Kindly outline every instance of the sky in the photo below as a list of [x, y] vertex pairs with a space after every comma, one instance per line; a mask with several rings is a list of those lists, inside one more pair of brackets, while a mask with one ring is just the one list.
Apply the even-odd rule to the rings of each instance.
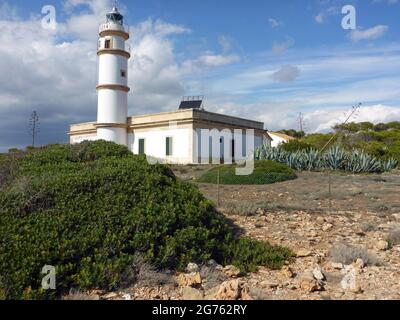
[[[262, 121], [268, 130], [299, 129], [299, 113], [303, 114], [305, 128], [308, 133], [328, 131], [332, 126], [344, 120], [346, 112], [354, 105], [362, 102], [362, 107], [352, 120], [357, 121], [386, 122], [400, 120], [400, 0], [132, 0], [119, 0], [118, 6], [125, 17], [125, 23], [130, 26], [132, 55], [129, 66], [129, 115], [136, 115], [177, 110], [181, 97], [191, 95], [205, 95], [205, 110]], [[0, 153], [14, 147], [23, 148], [30, 144], [29, 117], [34, 109], [38, 112], [40, 120], [39, 144], [67, 143], [69, 124], [96, 120], [97, 106], [96, 86], [97, 80], [97, 60], [96, 49], [99, 24], [104, 22], [105, 14], [112, 8], [112, 0], [75, 0], [53, 1], [0, 0]], [[345, 30], [342, 26], [342, 7], [352, 4], [356, 13], [355, 29]], [[55, 29], [43, 28], [42, 8], [47, 5], [55, 6], [57, 23]]]

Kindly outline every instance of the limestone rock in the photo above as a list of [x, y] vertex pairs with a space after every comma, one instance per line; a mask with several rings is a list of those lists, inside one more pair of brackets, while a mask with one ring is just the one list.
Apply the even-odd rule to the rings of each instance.
[[361, 293], [362, 291], [361, 287], [358, 282], [357, 279], [357, 273], [356, 269], [352, 266], [345, 266], [345, 267], [342, 272], [345, 274], [344, 278], [342, 279], [341, 284], [342, 289], [349, 291], [353, 293]]
[[331, 265], [332, 268], [338, 270], [342, 270], [344, 267], [345, 266], [341, 263], [332, 262]]
[[320, 282], [324, 281], [326, 278], [320, 266], [318, 264], [313, 270], [313, 274], [314, 278]]
[[333, 227], [333, 225], [329, 223], [327, 223], [323, 225], [322, 229], [325, 233], [326, 232], [332, 229]]
[[299, 257], [308, 257], [312, 255], [312, 252], [309, 250], [305, 249], [301, 249], [297, 251], [296, 256]]
[[241, 283], [237, 280], [233, 280], [231, 281], [227, 281], [221, 284], [215, 296], [215, 300], [238, 300], [241, 296]]
[[295, 275], [292, 269], [288, 266], [284, 266], [281, 271], [281, 274], [286, 278], [293, 278]]
[[227, 265], [223, 270], [224, 274], [228, 276], [229, 277], [236, 278], [240, 276], [241, 274], [241, 273], [240, 269], [232, 265]]
[[198, 265], [194, 263], [189, 263], [187, 266], [186, 271], [189, 273], [196, 273], [200, 271], [200, 269]]
[[303, 274], [302, 274], [300, 278], [300, 288], [308, 292], [310, 292], [321, 291], [323, 288], [320, 283], [316, 280], [312, 272], [307, 272]]
[[375, 242], [375, 248], [381, 251], [385, 251], [388, 250], [389, 246], [389, 243], [386, 241], [382, 240]]
[[189, 300], [187, 301], [196, 300], [203, 300], [204, 296], [202, 291], [199, 290], [192, 287], [185, 287], [182, 292], [182, 296], [183, 300]]
[[177, 277], [176, 281], [179, 286], [183, 287], [200, 285], [202, 282], [201, 276], [200, 273], [196, 272], [195, 273], [185, 274], [181, 274]]

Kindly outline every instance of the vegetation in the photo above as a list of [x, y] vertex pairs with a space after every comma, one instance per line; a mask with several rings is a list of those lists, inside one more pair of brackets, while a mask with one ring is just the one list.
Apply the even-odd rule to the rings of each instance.
[[310, 170], [308, 171], [324, 169], [341, 170], [354, 173], [379, 173], [394, 170], [398, 163], [396, 159], [380, 160], [371, 156], [362, 151], [347, 152], [345, 149], [337, 145], [336, 145], [324, 152], [320, 152], [314, 149], [308, 149], [296, 151], [285, 151], [283, 147], [273, 148], [267, 146], [263, 146], [257, 149], [255, 156], [257, 160], [269, 160], [285, 164], [291, 168], [298, 170]]
[[243, 175], [245, 176], [236, 175], [236, 166], [234, 165], [219, 166], [210, 170], [201, 176], [197, 181], [203, 183], [211, 183], [216, 184], [218, 181], [218, 174], [220, 184], [231, 185], [239, 184], [244, 185], [251, 185], [270, 184], [283, 181], [295, 179], [296, 177], [294, 171], [285, 165], [270, 161], [256, 161], [254, 170], [251, 175]]
[[348, 245], [339, 245], [332, 248], [330, 252], [330, 256], [333, 262], [341, 263], [345, 265], [349, 265], [357, 261], [357, 259], [362, 259], [366, 266], [370, 266], [379, 265], [381, 264], [377, 257], [366, 249], [361, 247], [355, 247]]
[[290, 136], [296, 138], [302, 138], [306, 135], [304, 131], [299, 131], [292, 129], [288, 129], [290, 130], [281, 130], [277, 132], [282, 133]]
[[[212, 258], [220, 263], [235, 264], [244, 271], [252, 271], [258, 264], [278, 268], [292, 255], [287, 249], [248, 239], [235, 239], [234, 232], [228, 223], [201, 194], [196, 187], [177, 179], [169, 168], [163, 165], [149, 165], [144, 156], [134, 156], [124, 147], [110, 143], [99, 141], [71, 146], [67, 145], [55, 145], [24, 153], [1, 165], [13, 168], [1, 169], [0, 202], [0, 295], [8, 299], [54, 298], [72, 288], [79, 290], [95, 288], [110, 290], [118, 288], [135, 278], [135, 258], [139, 254], [150, 264], [160, 269], [165, 268], [183, 270], [189, 262], [201, 263]], [[41, 287], [43, 265], [51, 265], [57, 268], [57, 291], [45, 291]], [[284, 168], [288, 172], [292, 172], [287, 167], [276, 164], [277, 168]]]
[[[338, 144], [348, 151], [358, 150], [377, 158], [380, 160], [386, 160], [393, 158], [400, 162], [400, 122], [392, 122], [384, 124], [383, 123], [375, 125], [368, 122], [364, 122], [360, 123], [351, 123], [343, 125], [338, 125], [333, 128], [335, 131], [336, 136], [333, 142]], [[333, 133], [327, 134], [314, 134], [308, 135], [301, 140], [301, 142], [309, 144], [315, 149], [319, 150], [333, 137]]]

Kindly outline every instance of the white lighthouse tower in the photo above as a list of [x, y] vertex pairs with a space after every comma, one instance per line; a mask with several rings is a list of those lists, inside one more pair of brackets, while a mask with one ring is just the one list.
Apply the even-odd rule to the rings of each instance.
[[128, 110], [127, 96], [130, 89], [128, 85], [128, 61], [130, 58], [130, 49], [126, 42], [129, 38], [129, 28], [124, 25], [123, 16], [115, 6], [110, 13], [106, 15], [107, 18], [106, 23], [100, 25], [99, 30], [98, 53], [99, 59], [99, 75], [97, 88], [98, 94], [98, 115], [96, 127], [97, 129], [97, 139], [109, 141], [123, 145], [127, 145], [127, 114]]

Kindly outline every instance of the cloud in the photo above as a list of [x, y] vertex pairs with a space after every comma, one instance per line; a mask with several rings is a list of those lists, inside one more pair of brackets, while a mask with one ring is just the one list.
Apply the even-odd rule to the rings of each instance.
[[295, 45], [295, 40], [292, 38], [288, 37], [285, 41], [281, 42], [275, 42], [273, 43], [272, 52], [277, 55], [282, 54]]
[[299, 68], [296, 67], [291, 65], [284, 65], [286, 66], [282, 66], [279, 70], [274, 73], [273, 73], [272, 77], [275, 81], [282, 82], [284, 83], [293, 81], [299, 76], [300, 72]]
[[349, 38], [353, 41], [358, 42], [356, 41], [368, 40], [372, 40], [377, 39], [381, 37], [388, 31], [389, 27], [384, 25], [377, 25], [377, 26], [364, 30], [354, 30], [349, 34]]
[[218, 42], [221, 47], [223, 52], [225, 53], [230, 52], [233, 48], [233, 40], [230, 38], [226, 36], [221, 36], [218, 38]]
[[276, 28], [284, 26], [284, 23], [281, 21], [277, 20], [273, 18], [269, 18], [268, 21], [270, 25], [272, 28]]
[[340, 12], [339, 7], [335, 6], [331, 6], [321, 11], [315, 16], [314, 17], [315, 22], [319, 23], [317, 24], [321, 24], [325, 23], [328, 17], [338, 15]]

